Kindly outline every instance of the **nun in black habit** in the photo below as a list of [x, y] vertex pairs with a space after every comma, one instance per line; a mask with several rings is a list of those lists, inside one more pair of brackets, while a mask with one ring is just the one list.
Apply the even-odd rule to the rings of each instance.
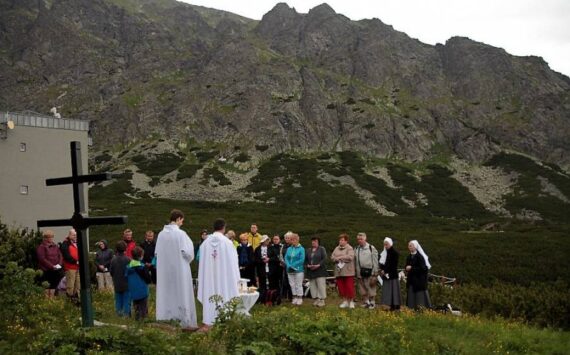
[[410, 254], [407, 258], [406, 263], [405, 270], [407, 274], [407, 307], [414, 309], [427, 308], [431, 308], [431, 303], [427, 287], [428, 271], [431, 267], [428, 257], [416, 239], [409, 242], [408, 247]]

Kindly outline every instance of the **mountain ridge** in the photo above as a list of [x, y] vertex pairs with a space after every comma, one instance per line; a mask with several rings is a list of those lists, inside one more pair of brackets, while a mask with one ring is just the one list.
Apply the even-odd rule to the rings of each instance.
[[55, 105], [65, 116], [92, 119], [94, 140], [98, 146], [140, 139], [156, 133], [179, 139], [193, 137], [199, 140], [216, 130], [222, 139], [236, 142], [258, 137], [248, 145], [263, 144], [269, 146], [268, 155], [289, 149], [359, 150], [381, 156], [412, 160], [429, 159], [433, 146], [444, 145], [461, 157], [476, 162], [484, 161], [502, 149], [512, 149], [567, 166], [570, 162], [569, 145], [570, 79], [550, 70], [544, 61], [534, 57], [513, 57], [501, 49], [459, 37], [453, 37], [444, 44], [432, 46], [411, 38], [376, 19], [353, 21], [337, 13], [327, 4], [319, 5], [303, 15], [283, 3], [278, 4], [259, 21], [167, 0], [24, 1], [20, 2], [2, 0], [1, 62], [0, 76], [5, 83], [0, 89], [0, 105], [11, 110], [33, 109], [44, 113]]

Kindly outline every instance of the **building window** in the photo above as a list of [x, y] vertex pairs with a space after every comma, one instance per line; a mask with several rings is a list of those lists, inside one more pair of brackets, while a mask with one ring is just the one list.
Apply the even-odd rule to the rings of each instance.
[[27, 148], [27, 147], [26, 143], [20, 143], [20, 152], [26, 152]]
[[21, 185], [20, 188], [20, 194], [24, 195], [28, 195], [28, 185]]

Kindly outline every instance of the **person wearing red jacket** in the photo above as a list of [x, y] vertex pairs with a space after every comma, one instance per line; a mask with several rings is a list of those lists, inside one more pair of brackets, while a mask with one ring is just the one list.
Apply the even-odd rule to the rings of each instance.
[[54, 243], [54, 232], [50, 230], [43, 231], [43, 242], [38, 246], [36, 251], [39, 269], [43, 271], [42, 277], [42, 281], [47, 282], [49, 285], [45, 291], [47, 298], [53, 298], [55, 294], [55, 291], [62, 277], [62, 273], [61, 272], [63, 260], [61, 252], [56, 243]]
[[136, 247], [136, 243], [133, 239], [133, 232], [129, 229], [125, 229], [123, 233], [123, 240], [126, 244], [127, 246], [125, 253], [126, 256], [131, 259], [133, 258], [132, 253], [133, 249]]
[[77, 241], [77, 234], [74, 228], [68, 232], [68, 235], [61, 245], [61, 253], [63, 257], [63, 266], [65, 271], [66, 283], [66, 290], [67, 296], [75, 302], [78, 303], [78, 298], [80, 287], [79, 260]]

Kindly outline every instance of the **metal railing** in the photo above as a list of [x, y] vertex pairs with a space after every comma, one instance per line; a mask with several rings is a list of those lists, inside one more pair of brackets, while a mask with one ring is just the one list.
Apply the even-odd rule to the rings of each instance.
[[16, 126], [27, 126], [44, 128], [59, 129], [82, 131], [89, 131], [89, 121], [85, 120], [61, 118], [33, 113], [5, 112], [0, 112], [0, 123], [5, 123], [12, 120]]

